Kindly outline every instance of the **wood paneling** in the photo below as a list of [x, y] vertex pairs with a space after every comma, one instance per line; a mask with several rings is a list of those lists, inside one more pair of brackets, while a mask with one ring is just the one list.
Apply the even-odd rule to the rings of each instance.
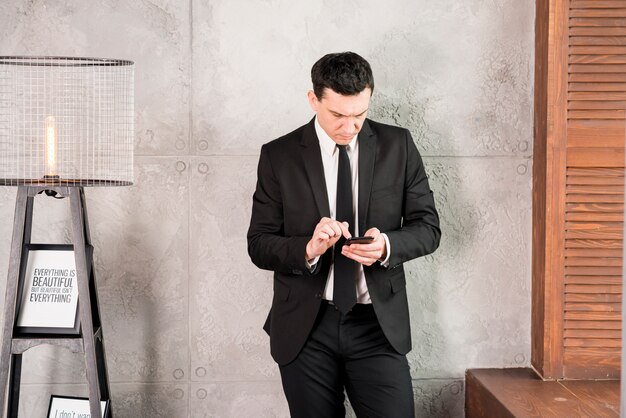
[[606, 322], [602, 321], [584, 320], [580, 320], [576, 321], [565, 321], [565, 326], [567, 330], [574, 330], [578, 329], [583, 330], [617, 330], [621, 331], [621, 322], [617, 321]]
[[[581, 45], [577, 46], [570, 46], [569, 53], [572, 55], [578, 55], [582, 56], [589, 55], [622, 55], [626, 54], [626, 46], [617, 46], [595, 45]], [[619, 89], [613, 91], [623, 91], [623, 87], [619, 87]], [[588, 89], [592, 86], [587, 86]], [[587, 89], [582, 91], [588, 91]]]
[[622, 328], [621, 322], [617, 321], [608, 322], [596, 321], [575, 321], [571, 320], [565, 322], [568, 331], [581, 330], [586, 330], [591, 331], [600, 330], [607, 331], [616, 330], [621, 332]]
[[[564, 299], [564, 254], [560, 249], [565, 239], [565, 195], [562, 191], [566, 177], [565, 171], [567, 154], [566, 132], [567, 128], [568, 64], [567, 40], [568, 36], [568, 3], [556, 0], [537, 0], [535, 68], [535, 121], [533, 163], [533, 253], [532, 362], [535, 367], [547, 376], [562, 376], [563, 329], [564, 313], [563, 307]], [[593, 101], [593, 97], [584, 96], [580, 101]], [[593, 92], [575, 92], [580, 95], [598, 94]], [[592, 64], [570, 64], [585, 67]], [[582, 32], [580, 36], [593, 36]], [[545, 185], [562, 185], [549, 188]], [[623, 94], [620, 92], [613, 92], [609, 94]]]
[[[609, 285], [616, 286], [615, 291], [611, 292], [606, 292], [604, 288], [603, 293], [611, 293], [604, 296], [608, 297], [616, 293], [621, 295], [620, 288], [622, 281], [621, 275], [605, 276], [595, 275], [594, 280], [594, 285], [588, 285], [589, 278], [586, 276], [569, 275], [565, 277], [566, 290], [568, 286], [583, 285], [593, 289], [593, 286], [602, 285]], [[575, 291], [580, 292], [582, 297], [586, 294], [599, 293], [586, 291], [585, 290], [584, 286]], [[574, 290], [570, 288], [570, 293], [574, 293]], [[611, 290], [611, 288], [607, 288], [605, 289]]]
[[[587, 149], [595, 151], [597, 147], [567, 149], [578, 153], [576, 158], [586, 158], [585, 162], [567, 169], [565, 192], [568, 204], [566, 208], [565, 283], [564, 323], [563, 342], [564, 353], [572, 349], [603, 349], [619, 350], [621, 346], [621, 326], [607, 326], [613, 323], [621, 323], [621, 280], [623, 257], [622, 248], [612, 248], [611, 242], [623, 242], [623, 217], [624, 171], [616, 161], [610, 168], [587, 167], [594, 157], [579, 151]], [[617, 373], [618, 369], [607, 371], [614, 366], [603, 364], [596, 368], [590, 368], [586, 359], [587, 350], [563, 357], [564, 377], [606, 377], [607, 373]], [[593, 144], [593, 138], [602, 134], [602, 127], [619, 131], [618, 125], [590, 120], [582, 123], [568, 122], [568, 145], [573, 141], [578, 145]], [[566, 244], [571, 240], [597, 241], [595, 248], [572, 248]], [[605, 141], [606, 150], [613, 151], [608, 145], [614, 145], [609, 141]], [[594, 322], [595, 328], [585, 328], [589, 322]], [[623, 141], [615, 141], [623, 150]], [[574, 160], [568, 154], [568, 164]], [[573, 362], [584, 361], [580, 366]], [[569, 133], [574, 133], [572, 141]], [[615, 140], [620, 136], [613, 134]]]
[[572, 17], [569, 21], [570, 27], [602, 27], [600, 28], [619, 27], [626, 28], [626, 17], [600, 18], [582, 18]]
[[[594, 110], [598, 109], [611, 110], [623, 110], [624, 103], [617, 101], [568, 101], [568, 110]], [[591, 74], [581, 74], [580, 75], [588, 76]], [[611, 73], [607, 73], [606, 75], [614, 75]]]
[[600, 257], [596, 258], [592, 257], [568, 257], [566, 252], [566, 265], [571, 266], [589, 266], [587, 267], [596, 266], [622, 267], [622, 258], [604, 257]]
[[568, 149], [567, 158], [567, 165], [577, 167], [624, 167], [624, 148], [592, 147], [588, 148], [572, 148]]
[[602, 321], [621, 321], [621, 312], [577, 312], [565, 311], [565, 320], [579, 320]]
[[570, 329], [565, 332], [565, 337], [568, 338], [612, 338], [617, 340], [621, 339], [621, 330], [613, 330], [601, 329], [597, 330], [581, 329]]
[[603, 258], [612, 257], [619, 258], [621, 263], [622, 257], [622, 249], [600, 248], [587, 248], [583, 249], [579, 248], [567, 248], [565, 251], [565, 255], [567, 258], [582, 257], [594, 257]]
[[623, 244], [622, 240], [577, 240], [571, 239], [566, 242], [566, 248], [608, 248], [619, 249], [623, 248]]
[[568, 378], [575, 379], [583, 379], [588, 375], [594, 375], [596, 379], [607, 378], [618, 378], [620, 365], [621, 352], [621, 348], [617, 347], [569, 347], [564, 350], [563, 356], [564, 372]]
[[568, 95], [570, 100], [589, 101], [600, 101], [604, 100], [613, 101], [626, 101], [626, 92], [612, 92], [608, 93], [600, 92], [572, 92]]
[[618, 9], [625, 8], [624, 0], [571, 0], [571, 9], [591, 9], [614, 8]]
[[584, 46], [592, 45], [613, 46], [621, 46], [626, 45], [626, 36], [574, 36], [570, 38], [570, 45], [573, 46], [581, 45]]
[[537, 45], [548, 49], [536, 55], [536, 71], [543, 83], [536, 85], [536, 98], [545, 102], [545, 108], [535, 108], [535, 123], [546, 127], [545, 131], [535, 131], [535, 163], [542, 165], [533, 173], [541, 176], [534, 179], [533, 208], [541, 216], [534, 217], [533, 248], [533, 365], [546, 378], [599, 378], [614, 377], [619, 374], [619, 366], [622, 296], [625, 140], [626, 134], [626, 1], [537, 0], [537, 35], [546, 37], [535, 41]]
[[[611, 18], [622, 17], [626, 17], [626, 8], [613, 8], [609, 9], [591, 8], [573, 8], [570, 12], [570, 18], [583, 17], [590, 17], [594, 18], [599, 17]], [[587, 26], [586, 24], [581, 26]]]
[[571, 119], [605, 119], [609, 120], [614, 119], [619, 119], [623, 120], [625, 114], [624, 110], [572, 110], [568, 112], [568, 117]]
[[[548, 81], [549, 77], [548, 68], [550, 45], [549, 37], [551, 24], [549, 1], [545, 0], [537, 0], [536, 4], [535, 37], [534, 100], [533, 191], [533, 237], [532, 274], [533, 278], [531, 320], [532, 331], [531, 348], [531, 362], [537, 368], [542, 370], [548, 368], [552, 365], [550, 348], [555, 345], [550, 335], [550, 330], [546, 323], [550, 310], [549, 302], [545, 290], [550, 284], [546, 272], [546, 262], [549, 253], [550, 239], [548, 235], [549, 227], [547, 220], [547, 204], [549, 197], [545, 186], [551, 177], [551, 171], [548, 166]], [[543, 247], [544, 251], [536, 250]]]
[[[595, 65], [589, 64], [575, 65], [569, 65], [569, 74], [586, 73], [622, 73], [626, 71], [626, 65]], [[623, 32], [626, 36], [626, 27]]]

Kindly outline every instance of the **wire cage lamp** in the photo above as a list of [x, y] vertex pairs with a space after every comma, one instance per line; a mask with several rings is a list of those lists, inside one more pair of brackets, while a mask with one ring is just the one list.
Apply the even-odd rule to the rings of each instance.
[[[84, 354], [89, 392], [89, 409], [92, 416], [101, 416], [101, 401], [110, 401], [103, 336], [98, 303], [93, 254], [86, 210], [84, 186], [127, 186], [133, 183], [134, 126], [134, 65], [132, 61], [103, 58], [0, 56], [0, 186], [18, 186], [17, 194], [0, 344], [0, 416], [16, 417], [19, 409], [19, 392], [23, 352], [40, 344], [55, 344]], [[69, 198], [70, 214], [72, 220], [71, 247], [74, 253], [76, 285], [79, 295], [77, 316], [80, 339], [66, 330], [56, 334], [39, 324], [35, 324], [32, 330], [20, 329], [17, 317], [26, 298], [21, 297], [27, 279], [24, 268], [31, 246], [34, 196], [44, 193], [55, 198]]]
[[134, 65], [132, 61], [100, 58], [0, 56], [0, 185], [10, 186], [29, 185], [86, 186], [120, 186], [131, 185], [133, 181], [134, 98]]

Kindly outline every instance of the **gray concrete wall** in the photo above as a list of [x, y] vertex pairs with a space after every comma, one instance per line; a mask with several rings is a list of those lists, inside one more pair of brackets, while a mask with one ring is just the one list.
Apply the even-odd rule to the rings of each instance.
[[[136, 61], [136, 184], [129, 188], [87, 189], [115, 417], [288, 417], [276, 366], [270, 358], [268, 340], [261, 328], [271, 300], [271, 274], [257, 270], [248, 259], [245, 241], [260, 145], [308, 121], [313, 116], [306, 101], [311, 64], [325, 53], [352, 49], [370, 60], [377, 81], [370, 118], [409, 127], [425, 160], [442, 218], [443, 240], [436, 254], [407, 263], [414, 349], [409, 355], [414, 382], [416, 409], [420, 417], [460, 417], [463, 413], [465, 368], [528, 366], [530, 349], [530, 274], [534, 2], [530, 0], [353, 0], [349, 1], [229, 0], [99, 0], [7, 0], [0, 3], [0, 55], [76, 55], [124, 58]], [[22, 417], [44, 416], [50, 393], [85, 395], [83, 359], [60, 349], [40, 347], [25, 355]], [[37, 197], [35, 242], [66, 242], [69, 238], [66, 202]], [[16, 189], [0, 187], [0, 273], [6, 271]], [[4, 294], [4, 273], [0, 290]]]

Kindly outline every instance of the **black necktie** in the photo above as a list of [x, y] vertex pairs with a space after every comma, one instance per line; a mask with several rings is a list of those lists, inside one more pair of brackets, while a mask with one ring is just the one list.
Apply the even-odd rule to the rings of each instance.
[[[348, 258], [341, 254], [341, 250], [346, 238], [342, 237], [335, 243], [334, 254], [334, 278], [333, 301], [339, 310], [345, 314], [353, 307], [356, 302], [356, 287], [355, 283], [357, 267], [356, 262]], [[337, 145], [339, 152], [339, 159], [337, 185], [336, 210], [336, 220], [343, 222], [348, 222], [350, 233], [354, 236], [354, 223], [353, 200], [350, 162], [347, 152], [347, 146]]]

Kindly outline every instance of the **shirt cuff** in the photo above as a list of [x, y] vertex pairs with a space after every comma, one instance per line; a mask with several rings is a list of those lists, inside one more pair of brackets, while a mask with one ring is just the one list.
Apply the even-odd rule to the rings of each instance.
[[389, 267], [389, 261], [391, 253], [391, 248], [389, 239], [387, 235], [388, 234], [382, 233], [383, 238], [385, 239], [387, 252], [386, 257], [384, 260], [380, 261], [381, 266], [385, 267], [385, 268]]
[[321, 256], [318, 256], [316, 257], [310, 261], [309, 260], [305, 260], [305, 264], [308, 270], [312, 273], [315, 269], [320, 257]]

